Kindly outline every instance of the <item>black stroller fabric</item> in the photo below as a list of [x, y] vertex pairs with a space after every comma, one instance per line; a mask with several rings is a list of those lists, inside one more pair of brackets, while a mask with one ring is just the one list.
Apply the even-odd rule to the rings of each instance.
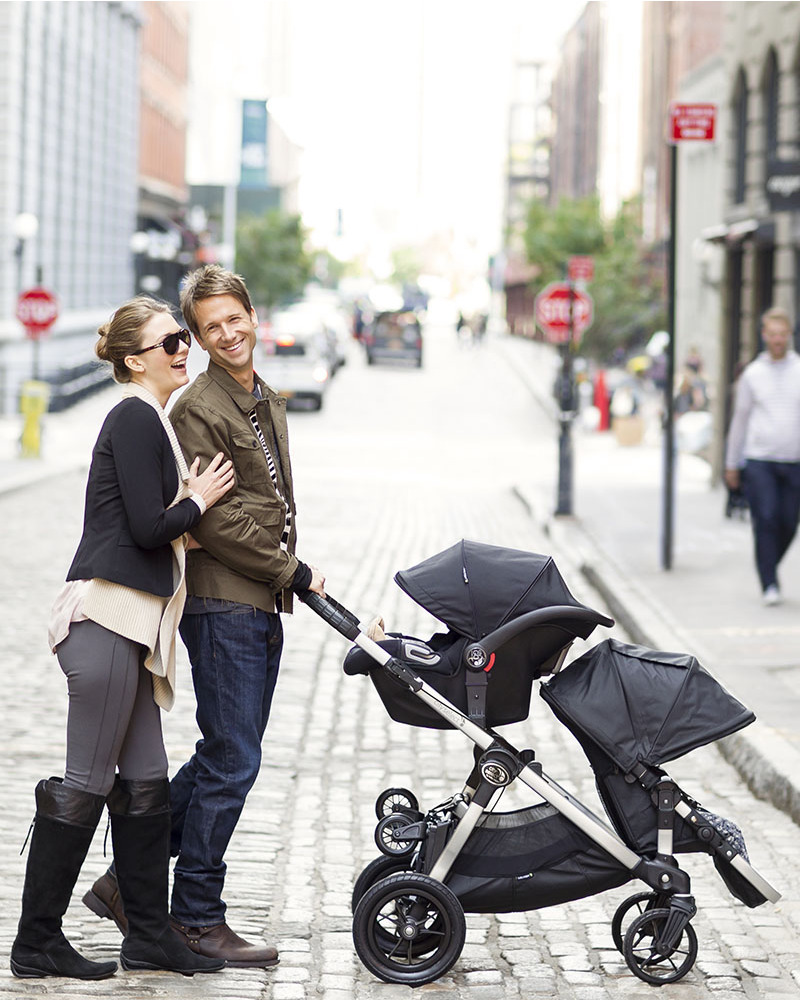
[[[592, 766], [600, 798], [616, 832], [634, 852], [653, 857], [657, 851], [657, 809], [651, 792], [630, 776], [638, 761], [645, 764], [657, 775], [665, 773], [657, 766], [750, 724], [755, 717], [690, 656], [656, 651], [607, 639], [542, 685], [539, 692], [558, 718], [576, 737]], [[732, 894], [750, 907], [760, 906], [767, 899], [722, 857], [713, 854], [714, 864]], [[673, 826], [673, 853], [710, 852], [691, 825], [676, 815]], [[698, 812], [747, 860], [747, 851], [741, 830], [731, 821], [708, 812], [686, 797]]]
[[468, 912], [509, 912], [533, 910], [592, 895], [622, 885], [631, 879], [631, 872], [608, 855], [549, 804], [545, 803], [509, 813], [487, 814], [472, 833], [456, 860], [446, 882]]
[[658, 651], [609, 639], [600, 643], [540, 687], [540, 694], [575, 733], [578, 729], [601, 747], [623, 772], [629, 773], [640, 763], [656, 767], [739, 730], [756, 720], [754, 714], [731, 695], [690, 655]]
[[[462, 658], [463, 647], [528, 612], [559, 605], [585, 609], [570, 593], [551, 557], [472, 541], [464, 540], [395, 576], [395, 580], [406, 593], [450, 628], [447, 633], [437, 633], [426, 642], [440, 655], [442, 662], [431, 670], [415, 662], [409, 664], [420, 677], [464, 713], [468, 713], [467, 670]], [[527, 629], [499, 648], [487, 676], [485, 724], [492, 727], [526, 720], [529, 713], [533, 681], [551, 672], [562, 650], [577, 637], [587, 638], [595, 626], [591, 622], [565, 619]], [[424, 728], [451, 729], [451, 723], [421, 701], [406, 686], [376, 664], [369, 655], [356, 647], [348, 653], [344, 666], [346, 673], [368, 673], [386, 708], [395, 721]], [[400, 648], [399, 639], [389, 638], [379, 644], [396, 657]]]
[[531, 611], [558, 605], [585, 608], [571, 594], [551, 557], [544, 555], [467, 540], [462, 540], [449, 548], [395, 575], [395, 581], [415, 601], [454, 631], [475, 642], [507, 622]]

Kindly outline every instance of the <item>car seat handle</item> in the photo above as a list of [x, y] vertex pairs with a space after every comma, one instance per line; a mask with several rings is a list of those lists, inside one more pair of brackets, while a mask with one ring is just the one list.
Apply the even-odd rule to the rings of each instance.
[[464, 648], [463, 657], [468, 668], [474, 670], [484, 670], [492, 653], [496, 652], [500, 647], [527, 629], [554, 624], [566, 620], [585, 622], [610, 628], [616, 623], [613, 619], [589, 608], [570, 606], [552, 606], [528, 612], [509, 622], [475, 642], [469, 644]]

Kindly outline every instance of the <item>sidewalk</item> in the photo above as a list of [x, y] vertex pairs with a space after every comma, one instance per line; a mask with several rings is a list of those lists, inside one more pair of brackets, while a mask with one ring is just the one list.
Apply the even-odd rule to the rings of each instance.
[[[779, 571], [785, 603], [776, 607], [763, 607], [754, 564], [750, 523], [724, 518], [725, 489], [711, 486], [709, 464], [694, 455], [679, 454], [676, 465], [672, 569], [661, 569], [663, 454], [659, 425], [652, 419], [642, 445], [623, 447], [612, 433], [585, 432], [576, 421], [573, 427], [574, 480], [572, 517], [554, 517], [555, 489], [543, 488], [541, 478], [519, 482], [519, 493], [554, 542], [554, 549], [571, 551], [577, 567], [604, 597], [609, 610], [634, 641], [658, 648], [691, 653], [756, 714], [758, 722], [723, 742], [721, 749], [758, 797], [766, 798], [800, 823], [800, 539], [787, 554]], [[497, 344], [543, 406], [553, 408], [549, 395], [554, 363], [552, 348], [507, 337]]]

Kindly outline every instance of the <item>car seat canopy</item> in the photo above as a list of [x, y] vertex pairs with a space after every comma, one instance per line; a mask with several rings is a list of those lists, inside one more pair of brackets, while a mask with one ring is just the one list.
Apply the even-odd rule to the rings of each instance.
[[395, 581], [412, 599], [457, 633], [476, 641], [513, 619], [528, 612], [554, 606], [586, 607], [572, 596], [551, 556], [467, 540], [462, 540], [449, 548], [395, 575]]

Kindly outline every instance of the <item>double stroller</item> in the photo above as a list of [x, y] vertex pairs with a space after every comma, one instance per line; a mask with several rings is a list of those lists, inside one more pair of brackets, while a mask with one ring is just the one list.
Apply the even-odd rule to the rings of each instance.
[[[613, 942], [636, 977], [655, 986], [678, 981], [694, 966], [698, 942], [691, 921], [697, 910], [688, 877], [674, 855], [707, 852], [730, 892], [750, 908], [781, 897], [750, 865], [741, 831], [732, 823], [703, 809], [666, 774], [663, 764], [752, 723], [754, 715], [716, 682], [692, 656], [652, 650], [607, 639], [564, 667], [569, 645], [614, 621], [576, 601], [549, 556], [464, 540], [394, 577], [404, 591], [448, 628], [427, 641], [395, 634], [375, 642], [363, 632], [356, 617], [332, 599], [305, 595], [310, 607], [355, 644], [344, 661], [347, 674], [367, 673], [391, 717], [402, 724], [460, 731], [474, 744], [474, 765], [461, 791], [424, 812], [408, 788], [388, 788], [377, 797], [375, 840], [381, 853], [359, 875], [353, 890], [353, 938], [360, 960], [377, 978], [416, 987], [439, 979], [457, 962], [466, 938], [465, 914], [528, 911], [583, 898], [639, 880], [645, 887], [618, 906], [611, 927]], [[533, 681], [549, 676], [539, 692], [559, 721], [573, 733], [589, 760], [607, 819], [599, 817], [546, 774], [532, 749], [517, 750], [493, 728], [528, 718]], [[494, 811], [500, 794], [515, 781], [536, 793], [536, 804], [510, 812]]]

